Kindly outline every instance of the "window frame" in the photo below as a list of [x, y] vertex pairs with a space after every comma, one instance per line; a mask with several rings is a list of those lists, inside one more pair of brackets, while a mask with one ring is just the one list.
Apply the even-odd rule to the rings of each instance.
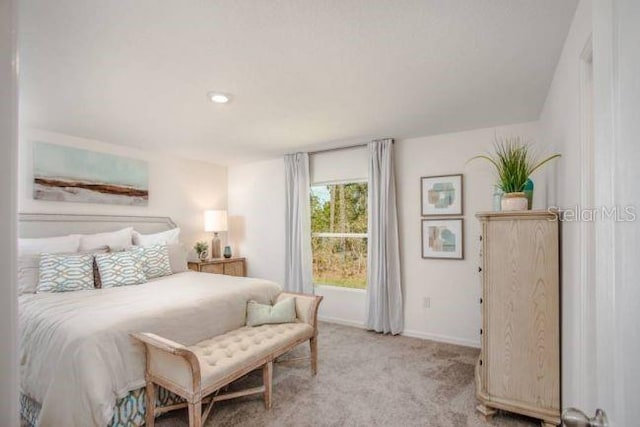
[[[331, 238], [356, 238], [367, 239], [367, 248], [368, 250], [369, 239], [368, 221], [369, 211], [369, 207], [367, 203], [367, 233], [340, 233], [318, 232], [312, 232], [310, 237]], [[339, 185], [354, 184], [358, 184], [367, 183], [367, 201], [369, 194], [369, 181], [366, 177], [362, 179], [352, 180], [336, 180], [317, 182], [311, 183], [309, 187], [309, 197], [311, 197], [311, 188], [319, 186]], [[368, 281], [366, 284], [365, 288], [354, 288], [326, 283], [316, 283], [312, 273], [313, 287], [325, 287], [355, 292], [366, 292], [368, 288]]]

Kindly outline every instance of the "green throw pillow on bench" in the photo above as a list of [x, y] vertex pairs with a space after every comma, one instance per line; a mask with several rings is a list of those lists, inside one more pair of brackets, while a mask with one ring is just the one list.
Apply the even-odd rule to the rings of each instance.
[[253, 300], [250, 300], [247, 304], [247, 317], [246, 326], [259, 326], [265, 324], [274, 324], [294, 322], [296, 318], [295, 303], [295, 298], [289, 297], [282, 300], [274, 305], [260, 304]]

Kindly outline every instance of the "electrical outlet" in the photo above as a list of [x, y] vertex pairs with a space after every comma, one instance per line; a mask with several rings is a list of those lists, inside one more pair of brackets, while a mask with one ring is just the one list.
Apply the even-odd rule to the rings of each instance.
[[430, 298], [431, 297], [423, 297], [423, 308], [427, 309], [430, 308], [431, 303]]

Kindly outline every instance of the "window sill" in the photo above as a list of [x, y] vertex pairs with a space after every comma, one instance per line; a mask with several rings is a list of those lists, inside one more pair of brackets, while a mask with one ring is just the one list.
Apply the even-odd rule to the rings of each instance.
[[366, 289], [352, 288], [340, 286], [325, 284], [314, 284], [315, 289], [316, 288], [320, 288], [321, 289], [326, 288], [331, 291], [336, 290], [359, 293], [366, 293]]

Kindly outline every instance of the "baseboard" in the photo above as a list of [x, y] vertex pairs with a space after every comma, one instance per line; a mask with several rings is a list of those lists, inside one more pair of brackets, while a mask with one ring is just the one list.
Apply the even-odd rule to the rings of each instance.
[[[409, 337], [416, 338], [451, 344], [475, 348], [480, 348], [480, 343], [475, 341], [437, 334], [428, 333], [412, 330], [405, 330], [401, 335]], [[344, 319], [340, 318], [323, 316], [318, 316], [318, 320], [331, 323], [365, 329], [364, 323], [353, 320]]]
[[362, 329], [366, 329], [364, 323], [358, 321], [338, 318], [334, 317], [330, 317], [324, 316], [319, 315], [318, 318], [319, 321], [324, 321], [329, 323], [333, 323], [341, 325], [354, 327]]
[[427, 333], [419, 331], [411, 330], [406, 330], [401, 334], [408, 337], [419, 338], [434, 341], [458, 345], [468, 347], [476, 348], [480, 348], [480, 342], [475, 341], [466, 339], [437, 334]]

